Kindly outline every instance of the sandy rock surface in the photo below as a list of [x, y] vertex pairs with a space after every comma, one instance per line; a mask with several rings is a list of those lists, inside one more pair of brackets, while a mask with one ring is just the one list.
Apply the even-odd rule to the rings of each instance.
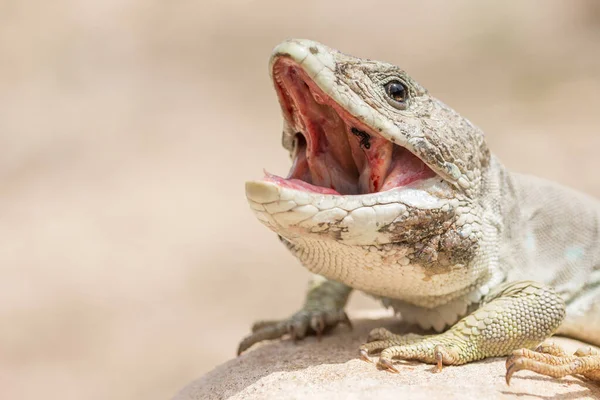
[[[416, 399], [465, 399], [595, 399], [600, 399], [600, 385], [573, 377], [554, 379], [524, 371], [517, 373], [511, 382], [511, 386], [507, 386], [504, 379], [505, 358], [496, 358], [457, 367], [448, 366], [440, 373], [434, 373], [434, 366], [410, 362], [400, 366], [401, 374], [394, 374], [379, 370], [374, 366], [358, 359], [357, 348], [365, 339], [371, 329], [384, 326], [395, 332], [405, 332], [408, 328], [392, 318], [378, 319], [376, 313], [371, 313], [368, 318], [354, 319], [354, 330], [340, 327], [320, 342], [312, 337], [296, 344], [288, 340], [272, 342], [256, 346], [250, 351], [221, 365], [184, 388], [173, 400], [260, 399]], [[573, 351], [586, 344], [565, 338], [555, 338], [554, 341]]]

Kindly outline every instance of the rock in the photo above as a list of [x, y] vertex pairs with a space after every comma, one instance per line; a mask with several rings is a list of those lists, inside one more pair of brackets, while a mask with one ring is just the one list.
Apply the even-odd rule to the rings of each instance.
[[[296, 344], [289, 340], [273, 341], [257, 345], [241, 356], [227, 362], [185, 387], [173, 400], [262, 399], [375, 399], [379, 400], [420, 399], [455, 399], [468, 400], [524, 398], [587, 399], [600, 398], [600, 388], [592, 382], [572, 377], [554, 379], [525, 371], [514, 374], [510, 387], [505, 384], [505, 358], [495, 358], [460, 366], [445, 366], [441, 373], [436, 373], [434, 366], [413, 362], [399, 363], [400, 374], [379, 370], [373, 365], [359, 359], [357, 349], [366, 339], [371, 329], [383, 326], [395, 332], [407, 332], [407, 327], [393, 318], [378, 318], [379, 313], [369, 313], [366, 318], [354, 319], [354, 329], [339, 327], [320, 341], [310, 337]], [[586, 344], [565, 338], [556, 338], [552, 340], [571, 352]]]

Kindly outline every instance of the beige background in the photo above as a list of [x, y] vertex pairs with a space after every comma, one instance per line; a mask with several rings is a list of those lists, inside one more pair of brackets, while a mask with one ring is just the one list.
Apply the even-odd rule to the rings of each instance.
[[[0, 0], [0, 399], [166, 399], [193, 379], [234, 355], [237, 344], [255, 318], [284, 317], [300, 306], [307, 274], [251, 213], [244, 200], [243, 181], [260, 177], [262, 167], [283, 175], [289, 166], [287, 154], [279, 147], [281, 119], [265, 66], [272, 47], [287, 37], [310, 37], [352, 54], [389, 61], [402, 66], [437, 96], [484, 128], [492, 148], [511, 169], [548, 177], [598, 196], [600, 159], [600, 4], [597, 0], [457, 1], [305, 1], [255, 0], [163, 1], [151, 0], [44, 1]], [[357, 295], [351, 303], [354, 309], [375, 304]]]

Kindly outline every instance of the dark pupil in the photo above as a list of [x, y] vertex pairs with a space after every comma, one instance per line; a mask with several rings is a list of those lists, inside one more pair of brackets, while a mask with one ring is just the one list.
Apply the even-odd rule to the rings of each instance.
[[392, 83], [388, 86], [388, 90], [390, 97], [397, 101], [404, 101], [405, 95], [405, 90], [402, 84], [398, 83]]

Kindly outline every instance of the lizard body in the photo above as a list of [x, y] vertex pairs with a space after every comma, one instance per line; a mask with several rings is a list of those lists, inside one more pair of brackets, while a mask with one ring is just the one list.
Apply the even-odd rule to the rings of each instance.
[[289, 40], [276, 47], [269, 65], [284, 117], [283, 144], [295, 161], [287, 179], [268, 174], [263, 180], [246, 183], [247, 200], [260, 221], [274, 231], [305, 267], [314, 273], [304, 308], [285, 321], [260, 322], [253, 327], [253, 333], [240, 344], [240, 353], [257, 342], [289, 333], [295, 338], [322, 333], [348, 319], [343, 310], [351, 290], [357, 289], [378, 298], [408, 321], [436, 331], [437, 335], [396, 335], [384, 330], [372, 331], [370, 341], [360, 348], [361, 357], [380, 351], [379, 365], [396, 372], [392, 359], [414, 359], [439, 364], [460, 364], [488, 357], [510, 355], [507, 378], [520, 368], [556, 375], [555, 367], [589, 357], [584, 374], [594, 377], [597, 355], [589, 351], [571, 357], [550, 346], [535, 347], [556, 332], [600, 345], [600, 250], [599, 241], [600, 203], [584, 194], [541, 179], [510, 172], [490, 153], [481, 130], [435, 97], [398, 67], [382, 62], [355, 58], [309, 40]]

